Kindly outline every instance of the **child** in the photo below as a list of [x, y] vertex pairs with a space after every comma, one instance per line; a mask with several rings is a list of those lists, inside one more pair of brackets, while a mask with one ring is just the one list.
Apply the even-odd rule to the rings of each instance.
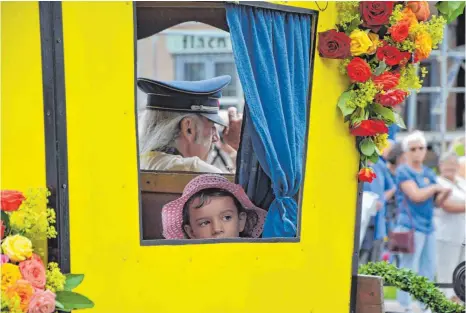
[[167, 239], [182, 239], [233, 238], [242, 237], [257, 238], [261, 235], [266, 214], [266, 211], [254, 206], [245, 193], [241, 186], [232, 183], [222, 176], [213, 174], [206, 174], [197, 177], [189, 182], [185, 188], [181, 197], [165, 205], [162, 210], [163, 236]]

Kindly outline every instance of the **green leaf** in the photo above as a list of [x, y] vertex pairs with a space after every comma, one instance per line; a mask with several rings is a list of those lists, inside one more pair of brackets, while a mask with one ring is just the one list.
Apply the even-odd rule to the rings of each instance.
[[385, 62], [383, 61], [381, 61], [378, 66], [379, 67], [375, 68], [374, 73], [375, 76], [379, 76], [380, 75], [386, 70], [387, 66]]
[[59, 302], [60, 301], [55, 301], [56, 309], [57, 307], [60, 311], [67, 312], [71, 312], [71, 309], [65, 309], [64, 305]]
[[354, 112], [355, 108], [351, 108], [346, 105], [346, 104], [350, 97], [350, 92], [348, 91], [344, 92], [344, 94], [343, 92], [338, 101], [338, 107], [341, 111], [344, 117]]
[[94, 303], [91, 300], [84, 296], [80, 294], [74, 292], [68, 291], [58, 291], [56, 294], [56, 301], [60, 302], [63, 306], [64, 310], [68, 310], [81, 309], [90, 308], [94, 307]]
[[346, 34], [349, 35], [350, 35], [352, 31], [359, 27], [361, 20], [357, 18], [356, 18], [351, 21], [351, 22], [348, 26], [346, 30]]
[[395, 119], [394, 123], [398, 126], [403, 129], [406, 129], [406, 126], [403, 119], [397, 112], [393, 112], [394, 117]]
[[379, 159], [379, 155], [376, 153], [372, 154], [368, 159], [370, 159], [368, 160], [375, 164], [378, 160]]
[[1, 211], [1, 219], [3, 222], [3, 223], [7, 230], [8, 229], [10, 228], [9, 216], [5, 211]]
[[374, 104], [372, 107], [373, 111], [381, 116], [382, 118], [391, 123], [395, 123], [396, 122], [395, 113], [390, 109], [379, 104]]
[[375, 145], [372, 140], [373, 139], [367, 138], [363, 139], [360, 144], [360, 149], [361, 151], [364, 155], [369, 157], [374, 154], [376, 146]]
[[464, 10], [465, 6], [465, 2], [463, 1], [439, 1], [435, 6], [443, 17], [445, 18], [448, 24], [449, 24], [458, 18], [458, 16], [462, 14]]
[[65, 283], [64, 290], [69, 291], [70, 291], [75, 288], [83, 281], [84, 277], [84, 275], [82, 274], [66, 274], [66, 279]]

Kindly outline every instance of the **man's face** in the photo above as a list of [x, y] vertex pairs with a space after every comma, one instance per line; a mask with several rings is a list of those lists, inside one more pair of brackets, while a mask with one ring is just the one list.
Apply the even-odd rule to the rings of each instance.
[[204, 161], [207, 160], [209, 154], [213, 147], [213, 144], [219, 140], [219, 136], [216, 128], [214, 123], [206, 118], [202, 116], [199, 117], [199, 122], [196, 126], [196, 137], [194, 143], [191, 144], [191, 155], [197, 156]]

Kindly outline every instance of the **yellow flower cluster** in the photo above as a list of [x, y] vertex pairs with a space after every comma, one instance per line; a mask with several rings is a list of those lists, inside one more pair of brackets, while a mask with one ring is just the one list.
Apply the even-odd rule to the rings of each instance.
[[345, 76], [347, 75], [347, 67], [351, 60], [352, 59], [345, 59], [341, 61], [339, 65], [339, 70], [340, 74], [341, 74]]
[[47, 236], [47, 238], [56, 238], [56, 230], [52, 225], [55, 221], [55, 214], [52, 209], [47, 208], [48, 201], [47, 198], [50, 194], [46, 189], [34, 189], [28, 191], [26, 194], [26, 199], [19, 210], [15, 211], [10, 214], [10, 227], [16, 232], [21, 233], [30, 238], [39, 238], [43, 236]]
[[17, 294], [10, 297], [9, 298], [3, 290], [1, 293], [1, 313], [24, 313], [21, 308], [21, 300], [19, 296]]
[[[405, 67], [400, 70], [400, 79], [397, 88], [405, 91], [408, 92], [411, 90], [419, 90], [422, 86], [422, 82], [423, 82], [419, 76], [418, 75], [415, 66], [412, 64], [407, 64]], [[424, 75], [425, 77], [426, 71], [425, 67], [421, 68], [422, 75]]]
[[351, 108], [355, 108], [357, 107], [364, 108], [371, 103], [372, 103], [375, 96], [379, 91], [376, 86], [372, 80], [369, 80], [363, 83], [358, 83], [356, 84], [358, 88], [350, 91], [350, 96], [347, 102], [347, 106]]
[[359, 2], [357, 1], [339, 1], [336, 5], [337, 10], [338, 14], [338, 22], [342, 27], [345, 31], [346, 31], [351, 24], [354, 23], [355, 20], [361, 22], [360, 19], [361, 18], [359, 12]]
[[47, 268], [48, 266], [46, 273], [46, 289], [48, 289], [53, 292], [56, 293], [56, 291], [60, 291], [64, 290], [64, 285], [66, 280], [66, 276], [61, 273], [57, 263], [53, 262], [49, 262]]
[[381, 154], [384, 150], [388, 145], [388, 134], [377, 134], [373, 139], [374, 143]]

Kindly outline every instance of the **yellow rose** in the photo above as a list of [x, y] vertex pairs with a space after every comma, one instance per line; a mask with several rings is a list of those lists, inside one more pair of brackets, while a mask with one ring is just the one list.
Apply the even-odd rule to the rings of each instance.
[[358, 29], [356, 29], [349, 36], [351, 40], [350, 50], [352, 55], [355, 56], [359, 56], [359, 55], [367, 53], [370, 48], [371, 48], [373, 44], [371, 40], [366, 32]]
[[2, 243], [2, 249], [4, 253], [8, 256], [11, 261], [16, 262], [23, 261], [31, 257], [33, 252], [32, 245], [31, 241], [27, 238], [23, 236], [19, 235], [12, 235], [14, 236], [9, 236], [4, 239]]
[[1, 265], [1, 290], [4, 291], [9, 287], [14, 284], [16, 283], [16, 281], [22, 278], [21, 273], [18, 266], [10, 263], [5, 263]]
[[428, 58], [432, 50], [432, 39], [430, 35], [426, 32], [421, 32], [416, 35], [415, 42], [415, 57], [416, 61], [420, 61], [425, 59]]
[[380, 42], [379, 37], [377, 34], [370, 32], [368, 35], [368, 36], [372, 43], [371, 47], [368, 49], [367, 54], [373, 54], [375, 53]]

